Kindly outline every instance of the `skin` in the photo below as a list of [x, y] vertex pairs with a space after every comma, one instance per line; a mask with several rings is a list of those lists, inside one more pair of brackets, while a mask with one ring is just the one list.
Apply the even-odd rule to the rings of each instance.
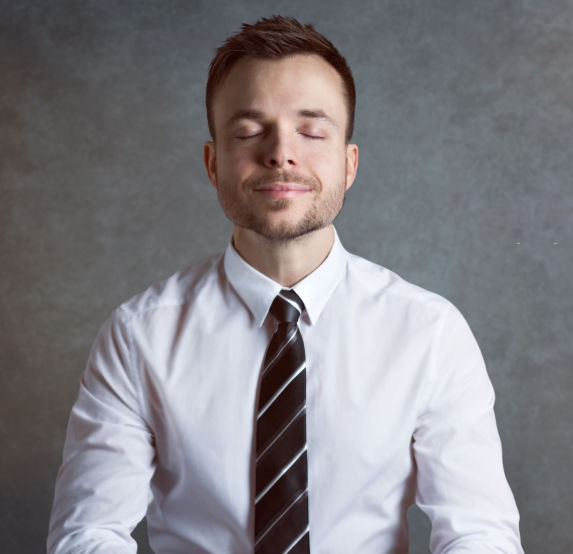
[[244, 58], [235, 64], [223, 82], [214, 99], [213, 110], [216, 139], [205, 144], [204, 159], [210, 181], [217, 190], [222, 209], [233, 224], [233, 246], [249, 264], [285, 287], [291, 287], [323, 263], [332, 246], [334, 237], [332, 222], [342, 207], [345, 193], [354, 181], [358, 165], [358, 147], [345, 141], [347, 118], [343, 82], [334, 68], [317, 55], [298, 55], [278, 60], [264, 60]]

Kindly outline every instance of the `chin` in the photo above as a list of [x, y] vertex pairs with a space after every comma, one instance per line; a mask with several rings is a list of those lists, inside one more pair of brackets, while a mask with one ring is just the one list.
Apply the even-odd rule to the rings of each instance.
[[275, 242], [285, 242], [299, 239], [330, 225], [330, 221], [304, 220], [295, 225], [291, 221], [287, 222], [272, 224], [268, 223], [248, 226], [249, 229], [265, 239]]

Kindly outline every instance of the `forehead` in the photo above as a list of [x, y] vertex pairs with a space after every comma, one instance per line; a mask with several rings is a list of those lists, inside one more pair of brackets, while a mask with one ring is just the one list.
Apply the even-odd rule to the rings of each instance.
[[215, 96], [213, 106], [216, 126], [222, 124], [238, 110], [257, 110], [270, 116], [290, 110], [294, 113], [303, 110], [322, 110], [343, 126], [346, 118], [345, 91], [342, 79], [338, 73], [331, 65], [318, 55], [298, 55], [276, 60], [244, 58], [235, 63], [221, 84]]

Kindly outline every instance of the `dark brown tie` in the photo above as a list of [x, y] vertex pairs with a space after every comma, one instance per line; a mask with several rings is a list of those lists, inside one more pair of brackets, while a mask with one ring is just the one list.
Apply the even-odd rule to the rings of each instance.
[[270, 312], [278, 322], [278, 326], [271, 340], [265, 357], [260, 383], [257, 418], [256, 443], [255, 541], [255, 554], [301, 554], [310, 552], [308, 517], [306, 423], [306, 368], [304, 346], [297, 322], [304, 308], [303, 303], [293, 290], [282, 290], [271, 305]]

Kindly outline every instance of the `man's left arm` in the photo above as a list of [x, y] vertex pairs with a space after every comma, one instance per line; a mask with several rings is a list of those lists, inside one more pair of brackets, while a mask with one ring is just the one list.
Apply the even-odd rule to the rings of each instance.
[[414, 449], [418, 472], [416, 502], [432, 521], [430, 548], [434, 554], [488, 553], [523, 554], [519, 533], [519, 515], [503, 469], [501, 446], [493, 409], [494, 391], [487, 374], [481, 353], [465, 320], [454, 307], [450, 306], [445, 314], [433, 347], [431, 390], [426, 408], [420, 417], [414, 435]]

